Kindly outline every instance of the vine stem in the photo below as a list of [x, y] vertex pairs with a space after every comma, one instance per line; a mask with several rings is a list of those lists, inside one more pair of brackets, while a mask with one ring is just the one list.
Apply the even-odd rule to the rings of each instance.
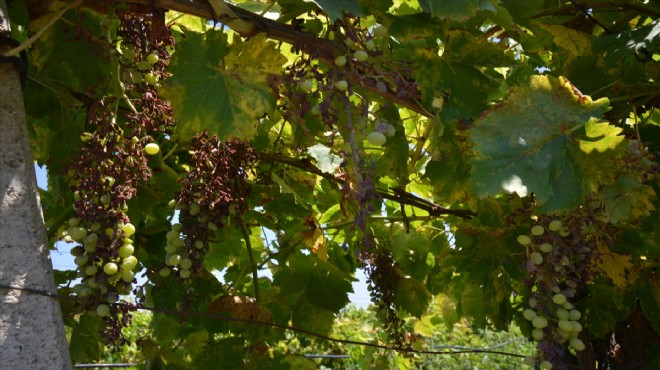
[[258, 278], [258, 266], [256, 262], [254, 257], [253, 250], [250, 239], [250, 234], [241, 217], [237, 215], [236, 219], [245, 240], [247, 250], [251, 265], [252, 274], [254, 289], [255, 300], [260, 303], [260, 294]]

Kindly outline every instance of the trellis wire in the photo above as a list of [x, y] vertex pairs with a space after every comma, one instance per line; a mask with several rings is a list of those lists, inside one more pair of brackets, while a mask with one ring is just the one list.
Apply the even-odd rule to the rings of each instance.
[[[173, 315], [183, 319], [191, 317], [215, 319], [223, 321], [236, 322], [280, 329], [281, 330], [289, 330], [296, 333], [303, 334], [318, 338], [324, 340], [337, 343], [362, 346], [407, 353], [433, 355], [452, 355], [468, 353], [484, 353], [515, 357], [524, 358], [524, 355], [514, 353], [477, 348], [461, 350], [443, 351], [418, 350], [408, 347], [402, 347], [335, 338], [329, 336], [292, 326], [260, 321], [236, 318], [213, 313], [203, 313], [191, 311], [181, 311], [157, 308], [125, 303], [114, 303], [110, 305], [126, 308], [131, 311], [142, 310]], [[83, 301], [79, 297], [65, 296], [43, 290], [0, 284], [0, 289], [9, 290], [22, 291], [59, 300], [72, 301]]]

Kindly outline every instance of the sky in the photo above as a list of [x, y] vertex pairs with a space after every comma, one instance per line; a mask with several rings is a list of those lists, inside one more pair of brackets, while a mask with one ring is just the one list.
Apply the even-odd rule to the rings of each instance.
[[[73, 263], [74, 258], [69, 252], [71, 248], [76, 245], [72, 243], [59, 242], [55, 244], [56, 249], [51, 250], [51, 257], [54, 269], [59, 270], [75, 270], [77, 266]], [[359, 280], [353, 283], [353, 293], [349, 293], [349, 298], [350, 302], [361, 308], [366, 308], [371, 302], [367, 287], [366, 276], [362, 270], [358, 270], [356, 273], [355, 278]], [[35, 164], [35, 168], [38, 186], [43, 189], [47, 189], [47, 176], [45, 168], [41, 168]]]

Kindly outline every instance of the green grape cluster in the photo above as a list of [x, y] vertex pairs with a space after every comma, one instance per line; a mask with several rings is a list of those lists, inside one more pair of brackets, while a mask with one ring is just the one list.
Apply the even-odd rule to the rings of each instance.
[[[74, 286], [73, 290], [79, 297], [87, 297], [94, 294], [98, 294], [104, 297], [97, 297], [99, 301], [115, 302], [118, 298], [118, 294], [128, 294], [132, 283], [135, 277], [135, 269], [139, 260], [133, 255], [135, 249], [131, 237], [135, 231], [135, 227], [130, 223], [118, 222], [115, 227], [102, 230], [98, 222], [89, 227], [81, 226], [79, 218], [71, 218], [68, 222], [69, 226], [65, 233], [65, 240], [79, 243], [81, 244], [71, 249], [71, 254], [75, 257], [74, 262], [78, 267], [82, 279], [81, 283]], [[110, 251], [108, 247], [115, 249]]]
[[[170, 276], [172, 272], [178, 273], [178, 276], [183, 279], [190, 278], [192, 273], [193, 261], [190, 254], [185, 247], [185, 236], [181, 234], [184, 225], [177, 223], [172, 225], [171, 230], [166, 235], [166, 244], [165, 249], [166, 255], [164, 260], [166, 266], [159, 270], [159, 275], [164, 278]], [[200, 250], [205, 248], [205, 244], [200, 241], [197, 241], [192, 244], [196, 249]]]
[[531, 366], [538, 366], [544, 369], [561, 368], [561, 364], [555, 361], [555, 354], [566, 349], [566, 346], [575, 351], [585, 350], [585, 343], [578, 337], [583, 328], [580, 322], [582, 315], [571, 300], [575, 297], [577, 285], [583, 271], [575, 267], [589, 260], [588, 255], [592, 250], [583, 246], [576, 246], [570, 229], [559, 220], [552, 220], [546, 223], [534, 225], [528, 234], [518, 235], [517, 242], [526, 248], [528, 280], [531, 292], [527, 307], [522, 314], [530, 323], [533, 328], [531, 334], [533, 339], [537, 341], [539, 350], [537, 357], [526, 358], [525, 363]]

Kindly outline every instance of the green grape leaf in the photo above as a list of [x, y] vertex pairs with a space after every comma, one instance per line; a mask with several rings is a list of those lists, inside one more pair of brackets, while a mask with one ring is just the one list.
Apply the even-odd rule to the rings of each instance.
[[336, 21], [338, 19], [343, 18], [343, 12], [345, 11], [355, 16], [361, 16], [362, 12], [359, 0], [305, 0], [311, 2], [312, 2], [318, 5], [328, 16], [332, 22]]
[[507, 9], [513, 19], [518, 23], [525, 26], [530, 26], [533, 19], [532, 17], [541, 11], [544, 6], [544, 0], [500, 0], [501, 5], [506, 9]]
[[471, 169], [465, 153], [461, 148], [460, 139], [453, 124], [446, 125], [444, 129], [440, 130], [436, 128], [443, 122], [437, 121], [434, 128], [431, 143], [429, 150], [433, 159], [426, 163], [424, 170], [424, 178], [428, 179], [433, 187], [435, 198], [450, 202], [461, 198], [468, 187], [468, 183]]
[[625, 139], [619, 135], [621, 130], [606, 123], [596, 123], [596, 119], [608, 109], [608, 99], [593, 101], [590, 97], [582, 95], [566, 79], [547, 76], [532, 76], [529, 86], [512, 88], [510, 96], [475, 123], [471, 138], [475, 145], [476, 155], [472, 160], [473, 172], [471, 187], [480, 198], [505, 192], [516, 193], [523, 197], [533, 192], [540, 203], [547, 203], [542, 210], [549, 211], [571, 207], [581, 200], [581, 190], [591, 181], [584, 173], [592, 174], [599, 171], [605, 171], [607, 167], [594, 169], [589, 157], [591, 153], [602, 153], [616, 149]]
[[314, 145], [307, 148], [307, 154], [314, 158], [317, 163], [317, 167], [322, 171], [328, 173], [333, 173], [340, 165], [342, 161], [341, 157], [331, 153], [331, 149], [320, 143]]
[[660, 276], [656, 273], [654, 274], [648, 274], [641, 280], [639, 292], [639, 301], [644, 314], [651, 324], [656, 333], [660, 333]]
[[432, 296], [424, 286], [424, 285], [417, 280], [412, 278], [403, 278], [398, 283], [396, 287], [395, 300], [396, 305], [410, 313], [410, 314], [419, 318], [425, 313]]
[[240, 255], [243, 250], [245, 245], [240, 233], [237, 233], [235, 229], [230, 227], [224, 227], [216, 230], [216, 241], [210, 244], [209, 251], [205, 254], [204, 261], [204, 265], [207, 271], [222, 270], [226, 268], [228, 263]]
[[584, 323], [587, 328], [596, 338], [610, 335], [616, 325], [618, 320], [627, 316], [636, 299], [636, 294], [628, 294], [625, 290], [616, 288], [612, 286], [603, 277], [597, 279], [594, 283], [589, 285], [589, 294], [579, 309], [585, 314]]
[[471, 283], [467, 283], [460, 291], [460, 302], [457, 308], [462, 316], [468, 316], [472, 317], [476, 326], [481, 327], [485, 326], [486, 320], [484, 309], [484, 299], [483, 290], [478, 285]]
[[207, 131], [211, 134], [216, 134], [221, 138], [233, 138], [250, 139], [257, 134], [257, 119], [273, 109], [275, 100], [268, 83], [268, 77], [279, 73], [282, 65], [286, 59], [275, 47], [274, 43], [266, 41], [264, 33], [243, 42], [236, 36], [230, 46], [226, 34], [217, 30], [210, 30], [204, 34], [189, 32], [177, 44], [177, 51], [172, 59], [169, 70], [173, 75], [164, 82], [160, 92], [171, 102], [178, 123], [176, 133], [180, 141], [189, 142], [196, 133]]
[[286, 268], [280, 268], [274, 277], [273, 284], [281, 287], [283, 295], [292, 297], [302, 295], [317, 307], [336, 313], [348, 303], [348, 293], [353, 291], [351, 283], [355, 279], [330, 263], [322, 261], [315, 255], [304, 255], [297, 252], [288, 259]]
[[464, 21], [474, 16], [480, 9], [479, 0], [426, 0], [424, 1], [420, 1], [420, 6], [423, 2], [433, 16], [445, 20]]
[[302, 297], [297, 300], [295, 305], [292, 306], [292, 324], [297, 327], [304, 328], [308, 330], [322, 334], [328, 334], [331, 332], [335, 315], [331, 310], [325, 309], [320, 307], [305, 297]]
[[89, 314], [82, 314], [71, 332], [70, 349], [71, 360], [75, 363], [94, 362], [98, 361], [100, 353], [100, 342], [102, 342], [101, 333], [105, 325], [102, 319], [98, 315], [93, 316]]

